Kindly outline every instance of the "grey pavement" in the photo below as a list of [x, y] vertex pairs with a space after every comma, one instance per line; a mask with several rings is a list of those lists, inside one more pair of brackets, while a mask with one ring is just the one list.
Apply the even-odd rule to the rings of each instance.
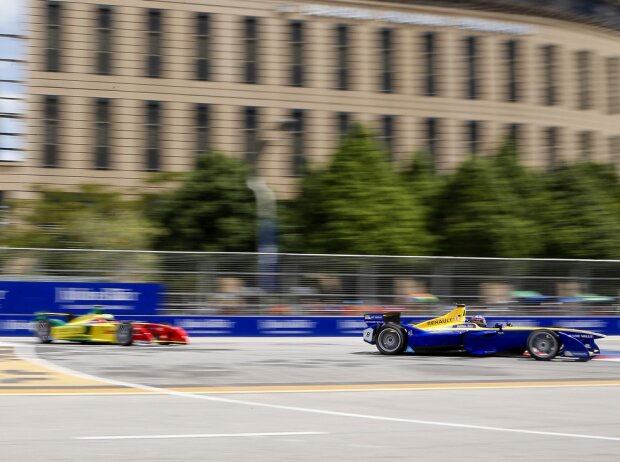
[[[430, 383], [496, 382], [545, 381], [549, 388], [433, 389], [398, 391], [330, 391], [227, 394], [175, 393], [155, 395], [126, 395], [18, 396], [0, 395], [0, 461], [22, 462], [55, 461], [249, 461], [354, 461], [380, 459], [429, 461], [520, 460], [539, 458], [549, 461], [574, 460], [616, 461], [620, 450], [620, 385], [578, 386], [580, 381], [620, 380], [620, 362], [598, 360], [585, 363], [568, 361], [538, 362], [525, 358], [414, 357], [383, 357], [359, 339], [199, 339], [187, 347], [124, 347], [57, 344], [36, 346], [37, 356], [58, 365], [105, 378], [158, 387], [329, 384]], [[606, 351], [620, 354], [620, 340], [613, 338], [601, 342]], [[548, 384], [554, 381], [570, 382], [570, 386]]]

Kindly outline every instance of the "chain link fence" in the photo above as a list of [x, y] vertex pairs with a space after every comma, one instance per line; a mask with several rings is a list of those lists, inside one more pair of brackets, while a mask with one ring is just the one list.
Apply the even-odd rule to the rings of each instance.
[[620, 261], [515, 259], [281, 254], [125, 251], [0, 248], [0, 263], [4, 280], [51, 281], [145, 282], [164, 284], [163, 311], [170, 314], [221, 315], [355, 315], [372, 310], [398, 310], [413, 314], [435, 314], [440, 309], [457, 302], [464, 303], [487, 315], [551, 314], [556, 315], [619, 315]]

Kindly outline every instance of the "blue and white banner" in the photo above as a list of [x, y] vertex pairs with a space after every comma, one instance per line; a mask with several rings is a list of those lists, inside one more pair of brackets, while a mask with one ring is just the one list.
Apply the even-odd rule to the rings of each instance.
[[[330, 337], [361, 336], [366, 325], [362, 316], [350, 317], [291, 317], [209, 316], [160, 316], [146, 315], [137, 317], [115, 314], [119, 320], [138, 320], [150, 322], [167, 323], [185, 328], [190, 337], [219, 337], [223, 336], [256, 337], [262, 336], [277, 337], [298, 337], [321, 336]], [[516, 326], [531, 326], [544, 327], [557, 326], [596, 331], [608, 335], [620, 335], [620, 317], [514, 317], [510, 318], [487, 318], [487, 322], [492, 325], [497, 322], [508, 322]], [[22, 336], [31, 335], [30, 326], [33, 316], [20, 314], [4, 315], [0, 313], [0, 336]], [[427, 319], [419, 317], [413, 318], [403, 318], [402, 322], [420, 322]]]
[[36, 311], [81, 313], [89, 310], [96, 306], [101, 306], [105, 311], [119, 314], [142, 315], [156, 314], [160, 303], [160, 295], [163, 291], [163, 287], [158, 284], [126, 283], [45, 282], [0, 281], [0, 314], [30, 314]]

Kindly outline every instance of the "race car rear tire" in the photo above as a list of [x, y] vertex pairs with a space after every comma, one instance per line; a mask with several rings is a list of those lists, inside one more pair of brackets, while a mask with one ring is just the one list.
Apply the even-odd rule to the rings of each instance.
[[52, 324], [48, 319], [45, 319], [37, 321], [35, 331], [38, 338], [40, 342], [44, 344], [51, 343], [53, 339], [51, 333]]
[[560, 350], [561, 346], [559, 336], [553, 331], [545, 329], [533, 331], [528, 337], [527, 342], [527, 350], [534, 359], [542, 361], [548, 361], [556, 357]]
[[403, 353], [407, 347], [407, 337], [402, 327], [397, 324], [391, 323], [387, 323], [380, 331], [377, 336], [376, 345], [380, 353], [388, 355], [395, 355]]
[[128, 346], [132, 345], [133, 341], [133, 328], [132, 323], [128, 321], [125, 321], [120, 323], [117, 329], [116, 334], [116, 339], [118, 344], [124, 346]]

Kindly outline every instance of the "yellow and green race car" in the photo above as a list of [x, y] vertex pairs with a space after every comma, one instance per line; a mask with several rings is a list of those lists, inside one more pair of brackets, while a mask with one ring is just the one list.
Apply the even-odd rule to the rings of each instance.
[[36, 336], [41, 343], [49, 343], [56, 340], [61, 340], [84, 343], [102, 343], [117, 344], [127, 346], [132, 344], [136, 341], [165, 344], [188, 344], [188, 336], [186, 331], [182, 328], [165, 324], [152, 323], [135, 321], [120, 321], [115, 319], [114, 315], [103, 313], [101, 309], [96, 309], [80, 317], [69, 313], [54, 313], [44, 312], [36, 313], [33, 329]]

